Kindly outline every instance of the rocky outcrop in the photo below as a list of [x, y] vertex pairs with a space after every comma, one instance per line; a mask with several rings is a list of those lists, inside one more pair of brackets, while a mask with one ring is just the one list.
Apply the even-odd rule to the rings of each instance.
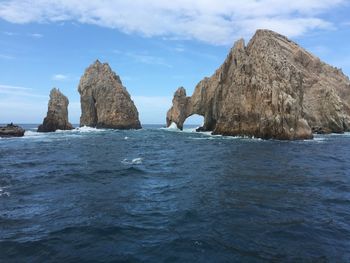
[[15, 125], [14, 125], [11, 123], [4, 127], [0, 127], [0, 137], [20, 137], [24, 136], [25, 130], [19, 126]]
[[285, 37], [269, 30], [258, 30], [246, 47], [243, 40], [237, 41], [227, 57], [223, 65], [210, 78], [206, 78], [199, 83], [191, 97], [186, 97], [186, 91], [180, 87], [175, 94], [172, 107], [167, 114], [167, 123], [168, 127], [173, 121], [181, 129], [186, 118], [194, 114], [203, 115], [205, 120], [202, 130], [213, 131], [214, 134], [282, 139], [307, 139], [313, 137], [313, 132], [324, 133], [336, 132], [341, 133], [350, 129], [350, 81], [341, 71], [322, 62], [316, 57]]
[[81, 106], [82, 114], [80, 120], [80, 126], [87, 126], [101, 128], [126, 129], [137, 129], [141, 128], [140, 122], [138, 116], [138, 112], [126, 89], [123, 85], [119, 77], [111, 69], [107, 63], [101, 63], [97, 60], [94, 64], [87, 68], [80, 81], [78, 89], [81, 96]]
[[50, 99], [48, 104], [48, 108], [47, 115], [44, 119], [43, 124], [38, 127], [38, 132], [53, 132], [57, 130], [69, 130], [73, 129], [72, 125], [68, 122], [68, 106], [69, 102], [67, 97], [61, 93], [59, 89], [53, 88], [50, 93]]

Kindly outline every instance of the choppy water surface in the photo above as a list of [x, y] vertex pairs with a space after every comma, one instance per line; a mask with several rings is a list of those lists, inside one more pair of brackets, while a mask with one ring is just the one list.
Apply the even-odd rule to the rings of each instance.
[[350, 134], [318, 136], [312, 141], [287, 142], [214, 136], [196, 133], [165, 130], [155, 126], [146, 126], [144, 130], [133, 131], [97, 130], [84, 128], [72, 131], [47, 134], [38, 134], [29, 130], [24, 138], [0, 139], [0, 262], [80, 262], [84, 261], [103, 262], [113, 261], [130, 262], [260, 262], [282, 261], [350, 262]]

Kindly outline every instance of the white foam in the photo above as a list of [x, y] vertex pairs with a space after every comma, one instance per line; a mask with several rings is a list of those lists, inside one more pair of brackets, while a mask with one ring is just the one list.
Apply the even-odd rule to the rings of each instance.
[[25, 137], [44, 137], [45, 134], [44, 133], [40, 133], [35, 131], [25, 131], [24, 136]]
[[82, 133], [100, 132], [102, 132], [106, 131], [105, 129], [101, 129], [85, 126], [83, 126], [81, 127], [76, 128], [72, 131], [76, 131]]
[[314, 137], [313, 140], [316, 141], [324, 141], [327, 139], [324, 137]]
[[128, 140], [130, 138], [126, 136], [125, 135], [124, 140]]
[[166, 128], [161, 128], [162, 130], [173, 131], [182, 131], [177, 127], [176, 123], [172, 122], [170, 126]]
[[0, 197], [5, 196], [9, 197], [10, 195], [10, 193], [5, 191], [4, 192], [5, 187], [1, 188], [0, 186]]
[[132, 164], [142, 164], [143, 160], [143, 158], [136, 158], [132, 160]]
[[135, 158], [131, 160], [125, 159], [121, 162], [126, 165], [139, 165], [143, 163], [143, 158]]
[[349, 137], [350, 136], [350, 132], [346, 132], [342, 133], [333, 133], [329, 135], [336, 136], [340, 136]]
[[183, 132], [187, 133], [191, 133], [198, 132], [196, 131], [198, 127], [196, 128], [189, 128], [183, 129]]

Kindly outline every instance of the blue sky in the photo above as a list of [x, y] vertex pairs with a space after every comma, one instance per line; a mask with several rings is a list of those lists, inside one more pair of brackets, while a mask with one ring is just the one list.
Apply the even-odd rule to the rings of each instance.
[[[170, 2], [158, 0], [113, 1], [43, 0], [0, 0], [0, 123], [14, 122], [19, 123], [40, 123], [46, 114], [49, 91], [54, 87], [59, 87], [70, 100], [69, 115], [71, 123], [78, 123], [80, 114], [79, 95], [77, 91], [79, 80], [85, 69], [97, 59], [109, 63], [112, 68], [121, 78], [138, 108], [142, 123], [164, 124], [166, 112], [171, 105], [172, 96], [177, 87], [184, 86], [190, 96], [195, 86], [203, 77], [212, 75], [224, 60], [234, 41], [242, 37], [248, 42], [257, 28], [268, 28], [286, 35], [328, 63], [343, 69], [344, 73], [350, 76], [350, 1], [340, 0], [309, 1], [261, 0], [242, 1], [174, 0]], [[198, 118], [192, 118], [189, 122], [198, 123]]]

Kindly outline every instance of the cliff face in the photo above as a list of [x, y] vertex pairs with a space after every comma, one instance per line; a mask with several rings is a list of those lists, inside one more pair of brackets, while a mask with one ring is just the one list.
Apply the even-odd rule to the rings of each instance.
[[69, 130], [73, 129], [72, 125], [68, 121], [68, 106], [69, 102], [66, 96], [61, 93], [59, 89], [53, 88], [50, 93], [50, 99], [49, 101], [47, 115], [44, 120], [42, 125], [38, 126], [38, 132], [53, 132], [57, 130]]
[[202, 115], [205, 119], [203, 130], [213, 131], [214, 134], [252, 136], [261, 138], [292, 139], [305, 139], [312, 138], [312, 132], [326, 133], [333, 132], [343, 132], [350, 129], [350, 81], [341, 71], [322, 62], [316, 57], [285, 37], [269, 30], [258, 30], [246, 47], [243, 40], [237, 41], [221, 67], [210, 78], [206, 78], [197, 85], [192, 96], [188, 98], [184, 89], [180, 88], [175, 94], [172, 107], [167, 113], [167, 126], [174, 122], [181, 128], [186, 118], [194, 114]]
[[111, 69], [107, 63], [102, 64], [98, 60], [94, 64], [87, 68], [80, 81], [78, 89], [81, 96], [81, 106], [82, 114], [80, 120], [80, 126], [88, 126], [102, 128], [127, 129], [137, 129], [141, 128], [140, 122], [138, 116], [138, 112], [125, 87], [123, 87], [121, 80]]

